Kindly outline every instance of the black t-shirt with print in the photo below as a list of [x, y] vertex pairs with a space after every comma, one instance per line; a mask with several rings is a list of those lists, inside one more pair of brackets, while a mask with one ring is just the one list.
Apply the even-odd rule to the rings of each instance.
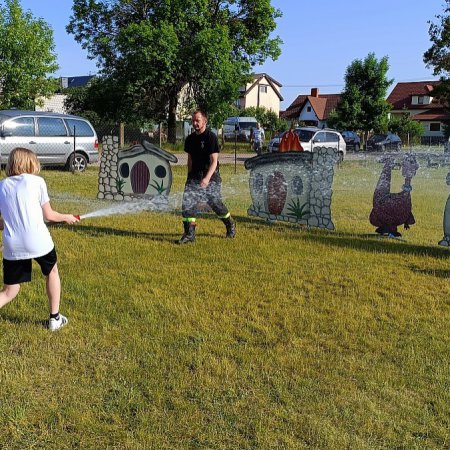
[[[201, 134], [191, 133], [186, 139], [184, 147], [185, 152], [191, 155], [192, 167], [188, 175], [188, 178], [197, 180], [201, 180], [206, 174], [210, 165], [210, 155], [214, 153], [219, 153], [220, 149], [219, 150], [218, 140], [215, 134], [211, 130], [207, 129]], [[219, 163], [216, 170], [211, 178], [212, 181], [220, 181], [219, 168]]]

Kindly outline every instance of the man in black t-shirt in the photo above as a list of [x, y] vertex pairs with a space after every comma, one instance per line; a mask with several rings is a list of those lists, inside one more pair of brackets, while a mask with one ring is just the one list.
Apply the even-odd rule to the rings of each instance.
[[184, 233], [178, 243], [183, 244], [195, 241], [196, 219], [198, 204], [205, 201], [224, 223], [226, 227], [226, 238], [233, 238], [236, 232], [234, 222], [227, 208], [222, 201], [221, 190], [221, 181], [218, 158], [220, 152], [217, 137], [213, 132], [206, 128], [207, 122], [206, 114], [200, 110], [196, 110], [192, 117], [194, 132], [187, 137], [184, 148], [188, 155], [188, 173], [183, 196], [182, 210]]

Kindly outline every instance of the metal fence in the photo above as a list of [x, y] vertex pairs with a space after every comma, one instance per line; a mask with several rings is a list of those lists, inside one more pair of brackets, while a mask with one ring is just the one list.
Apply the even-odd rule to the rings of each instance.
[[[95, 128], [98, 136], [99, 142], [103, 142], [103, 137], [109, 135], [119, 136], [119, 144], [121, 148], [129, 146], [140, 142], [144, 139], [156, 145], [160, 146], [167, 141], [167, 126], [163, 124], [156, 126], [150, 130], [140, 128], [132, 125], [121, 123], [123, 124], [105, 125], [97, 125]], [[178, 121], [176, 124], [176, 137], [177, 141], [184, 142], [185, 138], [191, 133], [191, 126], [189, 122]]]

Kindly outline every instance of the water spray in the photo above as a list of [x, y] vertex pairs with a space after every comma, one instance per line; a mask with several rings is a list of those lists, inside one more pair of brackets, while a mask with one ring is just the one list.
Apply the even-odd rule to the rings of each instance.
[[168, 210], [168, 198], [163, 196], [159, 196], [152, 199], [142, 199], [134, 201], [126, 202], [114, 205], [84, 214], [73, 214], [79, 220], [88, 218], [101, 217], [134, 213], [145, 211], [155, 211], [159, 212]]

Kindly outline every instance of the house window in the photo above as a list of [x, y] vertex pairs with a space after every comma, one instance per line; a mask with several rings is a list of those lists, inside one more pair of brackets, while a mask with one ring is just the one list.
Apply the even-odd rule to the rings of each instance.
[[268, 91], [268, 86], [266, 85], [260, 85], [259, 88], [260, 93], [267, 93]]
[[432, 97], [428, 96], [421, 95], [417, 96], [412, 96], [412, 99], [411, 104], [414, 105], [426, 105], [431, 103], [432, 101]]
[[440, 132], [441, 130], [441, 124], [439, 123], [430, 123], [430, 131], [433, 132]]
[[308, 106], [307, 108], [307, 112], [311, 112], [311, 108], [312, 110], [311, 106]]

